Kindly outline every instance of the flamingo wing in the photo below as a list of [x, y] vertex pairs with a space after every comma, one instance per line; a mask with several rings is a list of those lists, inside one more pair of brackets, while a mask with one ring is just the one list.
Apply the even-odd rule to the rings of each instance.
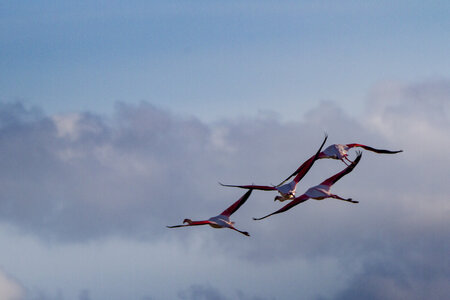
[[190, 226], [188, 225], [175, 225], [173, 226], [165, 226], [168, 228], [172, 228], [183, 227]]
[[253, 190], [254, 189], [249, 189], [243, 196], [229, 207], [220, 214], [228, 217], [230, 216], [242, 206], [247, 200], [251, 194]]
[[362, 154], [362, 152], [358, 151], [357, 154], [357, 156], [354, 162], [353, 162], [347, 167], [342, 171], [336, 174], [322, 182], [321, 185], [325, 185], [330, 186], [332, 185], [344, 176], [352, 171], [359, 162], [361, 158]]
[[378, 153], [385, 154], [395, 154], [401, 152], [403, 152], [403, 150], [399, 150], [395, 151], [380, 149], [373, 148], [369, 146], [368, 146], [361, 144], [354, 143], [350, 144], [345, 145], [350, 148], [356, 147], [360, 147], [366, 150]]
[[277, 190], [276, 187], [270, 186], [251, 185], [231, 185], [223, 184], [219, 182], [220, 185], [228, 187], [236, 187], [246, 189], [264, 190]]
[[304, 202], [310, 198], [310, 197], [305, 194], [302, 195], [296, 198], [289, 203], [284, 206], [280, 209], [272, 213], [260, 218], [252, 218], [255, 220], [261, 220], [266, 218], [272, 215], [284, 212], [303, 202]]
[[294, 176], [296, 176], [293, 180], [297, 183], [303, 178], [310, 169], [314, 163], [319, 157], [319, 155], [329, 135], [325, 134], [325, 137], [323, 142], [316, 154], [306, 161], [294, 172], [291, 175], [278, 185], [279, 186], [283, 184], [287, 181]]
[[212, 223], [208, 220], [203, 220], [205, 221], [193, 221], [189, 224], [177, 225], [171, 226], [167, 226], [165, 227], [170, 228], [185, 227], [189, 226], [206, 225]]

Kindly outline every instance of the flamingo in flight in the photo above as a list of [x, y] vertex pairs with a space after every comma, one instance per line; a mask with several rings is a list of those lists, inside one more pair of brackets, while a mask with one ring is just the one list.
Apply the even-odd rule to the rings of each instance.
[[221, 213], [214, 217], [212, 217], [207, 220], [197, 221], [193, 221], [189, 219], [185, 219], [182, 223], [188, 223], [183, 225], [167, 226], [169, 228], [185, 227], [190, 226], [205, 225], [209, 225], [214, 228], [228, 228], [234, 230], [247, 236], [250, 236], [248, 232], [238, 230], [234, 226], [234, 222], [230, 221], [230, 216], [240, 208], [247, 200], [252, 192], [252, 189], [248, 190], [242, 197]]
[[344, 176], [352, 171], [361, 159], [362, 153], [358, 150], [357, 156], [354, 162], [353, 162], [342, 171], [338, 173], [327, 179], [320, 184], [310, 188], [303, 194], [301, 196], [297, 197], [280, 209], [272, 213], [260, 218], [252, 218], [255, 220], [261, 220], [270, 216], [276, 214], [284, 212], [305, 201], [309, 199], [322, 200], [328, 198], [332, 198], [349, 202], [354, 203], [360, 203], [357, 201], [355, 201], [350, 198], [346, 199], [339, 196], [330, 192], [331, 186]]
[[[316, 154], [306, 161], [290, 176], [280, 184], [276, 186], [249, 185], [231, 185], [223, 184], [219, 182], [220, 185], [228, 187], [236, 187], [246, 189], [265, 190], [271, 191], [273, 190], [278, 191], [279, 195], [274, 198], [274, 201], [278, 200], [280, 201], [291, 200], [295, 198], [295, 193], [297, 185], [302, 178], [303, 178], [313, 165], [314, 163], [319, 157], [321, 150], [325, 143], [328, 137], [326, 134], [322, 144], [316, 153]], [[295, 175], [296, 175], [294, 179], [290, 183], [282, 184]]]
[[[348, 163], [353, 163], [348, 157], [348, 150], [355, 147], [360, 147], [366, 150], [382, 154], [395, 154], [403, 151], [404, 150], [393, 151], [373, 148], [362, 144], [352, 143], [350, 144], [334, 144], [329, 146], [323, 151], [319, 153], [318, 159], [325, 159], [325, 158], [341, 160], [345, 164], [348, 166]], [[291, 177], [296, 175], [300, 170], [300, 168], [297, 170], [280, 184], [280, 185], [288, 181]]]
[[366, 150], [371, 151], [376, 153], [387, 154], [393, 154], [403, 152], [403, 150], [393, 151], [389, 150], [377, 149], [362, 144], [354, 143], [349, 144], [335, 144], [331, 145], [319, 154], [319, 159], [327, 158], [336, 159], [343, 161], [347, 166], [347, 162], [352, 163], [352, 161], [348, 159], [348, 150], [355, 147], [360, 147]]

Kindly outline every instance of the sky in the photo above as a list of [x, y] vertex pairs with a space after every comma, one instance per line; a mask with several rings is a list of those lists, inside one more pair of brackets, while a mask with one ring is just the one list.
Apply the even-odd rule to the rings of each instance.
[[[450, 126], [449, 3], [442, 1], [371, 1], [312, 1], [99, 1], [36, 1], [29, 3], [3, 0], [0, 4], [0, 216], [0, 298], [8, 300], [179, 299], [304, 299], [327, 300], [352, 299], [443, 299], [450, 294], [450, 209], [448, 189], [450, 158], [442, 152], [450, 147]], [[250, 232], [250, 238], [227, 229], [200, 227], [169, 229], [165, 226], [179, 224], [186, 218], [205, 219], [218, 214], [243, 195], [244, 190], [221, 187], [218, 182], [234, 184], [277, 184], [317, 151], [325, 132], [329, 135], [327, 143], [361, 143], [377, 148], [405, 151], [391, 156], [364, 151], [359, 166], [333, 186], [333, 193], [360, 201], [356, 205], [332, 199], [307, 201], [284, 213], [259, 221], [251, 220], [277, 210], [282, 204], [273, 201], [273, 192], [254, 191], [248, 201], [231, 217], [238, 229]], [[346, 167], [338, 160], [318, 160], [297, 187], [297, 195]], [[350, 159], [357, 157], [354, 149], [350, 151]]]

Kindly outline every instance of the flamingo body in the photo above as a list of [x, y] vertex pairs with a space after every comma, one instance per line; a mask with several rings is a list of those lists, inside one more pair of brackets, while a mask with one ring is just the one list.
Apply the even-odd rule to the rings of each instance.
[[295, 182], [294, 180], [290, 182], [277, 187], [276, 188], [276, 189], [280, 195], [275, 197], [275, 200], [283, 201], [287, 200], [291, 200], [296, 197], [295, 196], [295, 195], [297, 184], [299, 182]]
[[315, 186], [308, 189], [304, 194], [310, 198], [317, 200], [322, 200], [331, 196], [331, 194], [330, 190], [331, 186], [330, 186], [322, 184]]
[[234, 223], [229, 220], [231, 219], [227, 216], [221, 215], [217, 215], [219, 216], [211, 217], [212, 218], [208, 219], [209, 223], [210, 226], [214, 228], [229, 228], [231, 225], [232, 227]]
[[345, 145], [341, 144], [334, 144], [329, 146], [323, 151], [319, 154], [319, 159], [325, 158], [336, 159], [342, 160], [343, 158], [348, 156], [348, 149], [351, 149]]

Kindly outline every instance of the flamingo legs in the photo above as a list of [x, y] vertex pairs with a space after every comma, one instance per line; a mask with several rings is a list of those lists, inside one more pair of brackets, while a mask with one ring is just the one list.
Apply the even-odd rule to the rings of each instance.
[[350, 165], [346, 163], [349, 162], [350, 164], [354, 162], [349, 159], [347, 158], [349, 157], [345, 156], [340, 160], [344, 162], [344, 165], [345, 163], [347, 167], [348, 166]]
[[228, 228], [236, 231], [247, 236], [250, 236], [248, 232], [242, 231], [237, 229], [233, 227], [230, 227]]
[[346, 199], [334, 194], [330, 195], [330, 197], [336, 199], [348, 202], [355, 203], [359, 203], [359, 201], [355, 201], [351, 199], [353, 198], [350, 198]]

